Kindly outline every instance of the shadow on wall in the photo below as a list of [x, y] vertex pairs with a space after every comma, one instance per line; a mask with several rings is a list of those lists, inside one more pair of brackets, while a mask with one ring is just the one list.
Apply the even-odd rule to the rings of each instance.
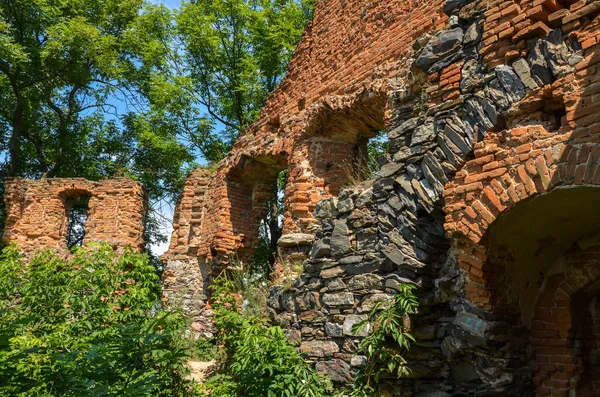
[[[532, 379], [538, 393], [544, 395], [557, 391], [569, 391], [578, 396], [593, 396], [600, 388], [597, 381], [600, 368], [597, 356], [600, 339], [598, 333], [597, 286], [600, 281], [600, 212], [597, 204], [600, 200], [600, 115], [597, 110], [600, 105], [600, 75], [597, 71], [600, 55], [596, 46], [589, 49], [584, 60], [576, 65], [578, 72], [576, 78], [568, 77], [554, 87], [559, 97], [548, 97], [551, 104], [564, 103], [564, 112], [558, 107], [543, 109], [552, 118], [561, 118], [560, 129], [552, 131], [552, 123], [543, 126], [529, 125], [511, 130], [507, 137], [492, 137], [485, 141], [486, 147], [497, 147], [487, 153], [510, 164], [508, 171], [497, 176], [476, 178], [484, 184], [468, 199], [464, 216], [475, 215], [470, 221], [482, 232], [469, 234], [475, 248], [459, 259], [462, 268], [468, 271], [467, 298], [481, 307], [494, 313], [496, 319], [509, 324], [510, 331], [488, 329], [485, 337], [507, 342], [512, 354], [514, 368]], [[472, 164], [478, 161], [486, 170], [486, 164], [479, 155]]]
[[[233, 242], [230, 235], [221, 238], [217, 234], [211, 248], [217, 252], [211, 262], [219, 268], [219, 263], [229, 262], [227, 256], [234, 254], [241, 260], [247, 263], [251, 261], [252, 255], [259, 241], [259, 229], [261, 222], [267, 216], [269, 209], [269, 203], [277, 193], [277, 177], [286, 167], [284, 160], [278, 157], [267, 157], [256, 159], [242, 156], [240, 162], [228, 172], [226, 179], [226, 206], [222, 208], [224, 216], [220, 217], [219, 222], [230, 222], [232, 235], [237, 239]], [[219, 272], [216, 268], [213, 273]]]

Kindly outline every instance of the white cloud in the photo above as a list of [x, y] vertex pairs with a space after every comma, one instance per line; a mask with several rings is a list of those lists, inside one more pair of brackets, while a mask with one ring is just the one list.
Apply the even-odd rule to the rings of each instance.
[[159, 218], [161, 235], [162, 234], [167, 236], [167, 240], [165, 243], [155, 244], [151, 245], [150, 249], [155, 255], [160, 256], [168, 250], [173, 230], [172, 221], [174, 214], [174, 206], [170, 203], [163, 203], [155, 210], [160, 214]]

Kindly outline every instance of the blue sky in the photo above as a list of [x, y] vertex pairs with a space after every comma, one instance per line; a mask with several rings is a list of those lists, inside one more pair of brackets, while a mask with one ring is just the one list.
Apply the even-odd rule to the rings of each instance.
[[[161, 228], [162, 232], [166, 234], [168, 238], [167, 242], [161, 244], [157, 244], [151, 247], [152, 251], [157, 255], [161, 255], [168, 250], [170, 244], [171, 236], [173, 230], [171, 222], [161, 222]], [[181, 6], [182, 0], [148, 0], [152, 3], [157, 4], [163, 4], [168, 8], [173, 10]], [[173, 208], [172, 204], [163, 205], [159, 208], [159, 212], [167, 219], [172, 220], [173, 218]]]
[[148, 0], [152, 3], [157, 4], [164, 4], [167, 8], [172, 9], [179, 8], [181, 4], [182, 0]]
[[[161, 255], [166, 252], [169, 246], [173, 229], [171, 222], [162, 222], [161, 228], [163, 232], [167, 234], [168, 238], [167, 242], [150, 247], [156, 255]], [[180, 7], [182, 0], [151, 0], [149, 1], [155, 4], [164, 4], [167, 8], [171, 9], [175, 9]], [[163, 205], [159, 210], [165, 218], [172, 220], [173, 218], [173, 208], [168, 205]]]

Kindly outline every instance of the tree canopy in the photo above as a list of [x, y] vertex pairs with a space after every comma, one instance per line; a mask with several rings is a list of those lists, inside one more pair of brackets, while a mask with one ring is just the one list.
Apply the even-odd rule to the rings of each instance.
[[[191, 140], [208, 160], [216, 161], [225, 154], [243, 129], [255, 120], [268, 95], [277, 85], [283, 76], [306, 24], [312, 17], [313, 0], [196, 0], [184, 4], [176, 17], [179, 46], [182, 50], [183, 65], [182, 74], [188, 78], [185, 88], [193, 98], [194, 104], [207, 112], [204, 117], [188, 131]], [[218, 143], [214, 142], [214, 129], [219, 130]]]
[[17, 176], [37, 177], [80, 176], [95, 179], [129, 173], [143, 181], [152, 194], [160, 194], [157, 190], [170, 187], [183, 163], [192, 160], [188, 149], [179, 141], [168, 120], [151, 124], [153, 80], [171, 71], [167, 61], [169, 49], [165, 48], [171, 16], [167, 8], [147, 5], [141, 0], [64, 1], [38, 0], [11, 1], [2, 0], [0, 30], [0, 87], [3, 97], [0, 103], [1, 148], [7, 155], [0, 171], [4, 177]]

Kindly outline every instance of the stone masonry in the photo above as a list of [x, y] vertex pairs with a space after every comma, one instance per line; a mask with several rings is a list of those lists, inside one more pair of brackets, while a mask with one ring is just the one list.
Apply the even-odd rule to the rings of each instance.
[[6, 223], [2, 239], [4, 243], [15, 243], [24, 253], [33, 253], [36, 249], [50, 248], [62, 254], [69, 253], [66, 242], [67, 226], [71, 201], [84, 196], [89, 198], [88, 218], [85, 227], [85, 243], [95, 241], [108, 242], [117, 247], [130, 246], [137, 251], [143, 250], [144, 246], [143, 236], [146, 212], [146, 195], [142, 185], [128, 178], [120, 178], [95, 182], [79, 178], [64, 178], [33, 180], [14, 178], [5, 181], [5, 198], [7, 214]]
[[[407, 355], [412, 374], [405, 379], [383, 378], [379, 392], [386, 396], [591, 396], [600, 394], [599, 328], [600, 254], [600, 187], [600, 2], [587, 0], [501, 0], [395, 1], [317, 0], [314, 22], [304, 35], [284, 81], [271, 96], [260, 117], [215, 171], [198, 170], [191, 175], [179, 205], [172, 249], [165, 255], [172, 292], [168, 299], [183, 301], [197, 316], [198, 329], [208, 329], [205, 286], [215, 274], [228, 266], [228, 255], [248, 256], [257, 242], [258, 225], [278, 172], [288, 169], [283, 241], [290, 241], [289, 234], [313, 235], [309, 257], [291, 288], [275, 286], [270, 290], [269, 305], [273, 321], [285, 327], [302, 352], [337, 383], [348, 383], [365, 358], [354, 355], [359, 339], [349, 331], [378, 300], [390, 299], [402, 282], [419, 285], [420, 310], [410, 323], [417, 341]], [[390, 145], [376, 179], [348, 189], [342, 161], [359, 156], [366, 141], [384, 128]]]

